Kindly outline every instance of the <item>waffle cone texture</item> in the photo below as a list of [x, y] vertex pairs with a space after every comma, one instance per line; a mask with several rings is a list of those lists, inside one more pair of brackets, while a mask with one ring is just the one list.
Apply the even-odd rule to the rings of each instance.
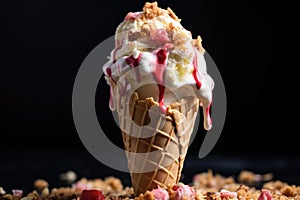
[[127, 101], [123, 101], [118, 110], [119, 121], [127, 157], [131, 180], [135, 195], [160, 187], [164, 188], [169, 185], [173, 185], [178, 183], [180, 179], [181, 173], [189, 144], [199, 106], [199, 100], [194, 97], [181, 98], [167, 107], [167, 112], [163, 114], [160, 110], [159, 105], [151, 96], [140, 100], [138, 92], [134, 92]]

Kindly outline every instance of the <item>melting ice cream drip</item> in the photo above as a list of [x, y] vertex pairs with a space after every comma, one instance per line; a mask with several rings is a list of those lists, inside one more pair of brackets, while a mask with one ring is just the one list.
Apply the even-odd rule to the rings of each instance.
[[[161, 111], [166, 112], [165, 97], [165, 86], [170, 84], [170, 88], [179, 88], [188, 85], [193, 86], [203, 110], [204, 122], [204, 128], [209, 130], [212, 125], [210, 114], [210, 109], [212, 101], [212, 95], [213, 83], [206, 71], [206, 64], [202, 53], [204, 52], [201, 45], [201, 39], [193, 40], [190, 32], [183, 28], [176, 16], [169, 11], [164, 10], [159, 14], [146, 16], [148, 11], [129, 13], [125, 18], [116, 31], [122, 37], [116, 37], [115, 43], [115, 47], [111, 53], [111, 58], [104, 67], [105, 77], [110, 87], [110, 107], [113, 111], [116, 105], [118, 106], [119, 97], [126, 95], [128, 87], [135, 88], [136, 84], [140, 85], [144, 81], [144, 77], [146, 81], [155, 81], [158, 88], [158, 101]], [[177, 58], [169, 57], [169, 53], [176, 54]], [[121, 76], [126, 82], [119, 83]], [[126, 73], [130, 70], [134, 73]], [[184, 67], [177, 67], [177, 64]], [[183, 58], [187, 62], [182, 62]], [[118, 89], [116, 89], [115, 85], [118, 85]], [[129, 32], [133, 34], [125, 34]], [[120, 49], [121, 53], [117, 53]], [[164, 81], [171, 81], [167, 83]]]
[[193, 59], [193, 64], [194, 68], [193, 73], [193, 77], [196, 83], [196, 86], [198, 90], [201, 88], [202, 84], [200, 80], [201, 76], [200, 78], [200, 74], [198, 70], [198, 59], [197, 54], [195, 49], [194, 48], [195, 55]]
[[155, 68], [153, 72], [154, 79], [156, 80], [159, 91], [159, 99], [158, 101], [160, 109], [165, 113], [166, 111], [166, 107], [164, 101], [164, 95], [165, 91], [164, 80], [166, 64], [166, 62], [168, 54], [166, 50], [164, 49], [160, 49], [156, 54], [157, 60], [156, 58], [156, 63]]
[[212, 126], [212, 121], [210, 115], [210, 109], [212, 101], [212, 98], [206, 98], [204, 97], [204, 93], [206, 92], [208, 86], [206, 85], [205, 86], [207, 87], [202, 87], [203, 84], [205, 84], [207, 83], [202, 83], [201, 80], [204, 81], [205, 81], [198, 70], [198, 58], [197, 53], [195, 48], [194, 50], [195, 54], [193, 60], [194, 69], [193, 72], [193, 76], [196, 83], [196, 89], [197, 87], [200, 102], [203, 108], [204, 123], [204, 127], [206, 130], [210, 130]]

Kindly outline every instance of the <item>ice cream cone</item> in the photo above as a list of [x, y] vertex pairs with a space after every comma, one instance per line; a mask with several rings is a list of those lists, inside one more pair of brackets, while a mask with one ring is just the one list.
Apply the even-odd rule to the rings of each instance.
[[[194, 97], [181, 98], [167, 107], [167, 113], [162, 113], [157, 102], [151, 96], [140, 100], [140, 96], [145, 96], [144, 92], [134, 92], [127, 103], [122, 103], [118, 110], [119, 120], [122, 131], [123, 140], [128, 160], [128, 164], [131, 176], [132, 184], [135, 195], [138, 195], [152, 189], [160, 187], [164, 187], [178, 183], [180, 179], [181, 173], [194, 125], [199, 106], [199, 100]], [[147, 134], [152, 136], [146, 138]], [[148, 90], [138, 90], [141, 91], [150, 91]], [[129, 113], [125, 111], [128, 109]]]
[[116, 29], [115, 46], [108, 61], [103, 67], [105, 78], [110, 87], [110, 109], [113, 111], [117, 110], [119, 121], [119, 125], [121, 129], [134, 191], [136, 195], [158, 187], [164, 187], [178, 183], [181, 173], [200, 103], [203, 109], [204, 129], [209, 130], [212, 126], [210, 115], [210, 107], [212, 100], [213, 81], [207, 73], [203, 49], [200, 36], [196, 39], [192, 39], [192, 34], [181, 25], [180, 20], [170, 8], [165, 9], [159, 8], [156, 2], [150, 3], [146, 2], [141, 12], [129, 12]]

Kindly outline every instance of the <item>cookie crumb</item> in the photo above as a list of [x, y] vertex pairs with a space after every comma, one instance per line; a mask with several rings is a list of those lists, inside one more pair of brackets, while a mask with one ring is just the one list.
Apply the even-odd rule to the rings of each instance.
[[196, 39], [193, 39], [193, 43], [194, 47], [196, 47], [200, 53], [204, 54], [205, 51], [203, 47], [202, 46], [202, 40], [200, 36], [198, 35]]
[[145, 18], [146, 19], [153, 19], [155, 17], [162, 15], [163, 11], [163, 9], [159, 8], [157, 4], [157, 2], [150, 3], [148, 2], [144, 5], [143, 10], [143, 15]]
[[294, 192], [292, 187], [290, 186], [286, 186], [284, 187], [280, 190], [283, 195], [290, 197], [294, 196]]
[[50, 192], [49, 191], [49, 187], [48, 189], [47, 187], [43, 189], [41, 193], [42, 197], [44, 197], [48, 196]]
[[152, 192], [148, 191], [147, 191], [143, 194], [141, 194], [135, 199], [140, 200], [154, 200], [154, 194]]
[[182, 20], [178, 18], [171, 8], [168, 7], [167, 9], [169, 16], [175, 20], [176, 21], [180, 22]]
[[42, 191], [43, 189], [48, 187], [49, 186], [47, 181], [43, 179], [38, 179], [34, 181], [34, 186], [38, 191]]
[[1, 186], [0, 188], [0, 195], [2, 195], [6, 194], [6, 192]]
[[62, 173], [60, 174], [60, 178], [61, 180], [66, 182], [69, 183], [73, 183], [77, 178], [77, 174], [73, 171], [70, 170], [65, 173]]

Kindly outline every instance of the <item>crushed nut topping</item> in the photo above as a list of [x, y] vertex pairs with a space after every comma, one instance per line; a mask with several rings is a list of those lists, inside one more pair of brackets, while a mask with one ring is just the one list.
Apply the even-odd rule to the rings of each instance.
[[197, 48], [200, 53], [204, 54], [205, 51], [203, 47], [202, 46], [202, 40], [200, 36], [197, 36], [197, 38], [193, 40], [193, 45]]
[[148, 2], [144, 5], [143, 10], [143, 15], [145, 18], [146, 19], [151, 19], [158, 16], [162, 15], [163, 11], [163, 9], [159, 8], [157, 4], [157, 2], [150, 3]]
[[182, 20], [178, 18], [171, 8], [168, 7], [167, 9], [169, 16], [173, 18], [175, 20], [179, 22]]
[[[207, 172], [203, 172], [195, 175], [194, 177], [193, 184], [189, 184], [195, 191], [193, 199], [198, 200], [272, 200], [296, 200], [300, 199], [300, 186], [292, 185], [279, 181], [270, 181], [262, 185], [262, 188], [257, 188], [249, 186], [244, 183], [237, 182], [231, 177], [224, 177], [219, 174], [215, 174], [210, 170]], [[52, 188], [50, 191], [48, 187], [46, 187], [41, 191], [37, 191], [35, 190], [27, 194], [18, 194], [20, 195], [4, 193], [4, 189], [0, 187], [1, 191], [0, 196], [0, 200], [75, 200], [79, 200], [83, 190], [90, 189], [98, 189], [102, 191], [105, 196], [105, 199], [114, 200], [155, 200], [154, 194], [151, 190], [137, 196], [134, 196], [132, 187], [124, 187], [120, 179], [113, 177], [108, 177], [104, 179], [88, 179], [83, 177], [75, 183], [69, 186], [65, 186], [57, 188]], [[169, 200], [177, 200], [176, 193], [173, 186], [169, 185], [165, 189], [169, 195]], [[42, 182], [43, 188], [46, 184]], [[37, 183], [41, 182], [39, 178]]]

